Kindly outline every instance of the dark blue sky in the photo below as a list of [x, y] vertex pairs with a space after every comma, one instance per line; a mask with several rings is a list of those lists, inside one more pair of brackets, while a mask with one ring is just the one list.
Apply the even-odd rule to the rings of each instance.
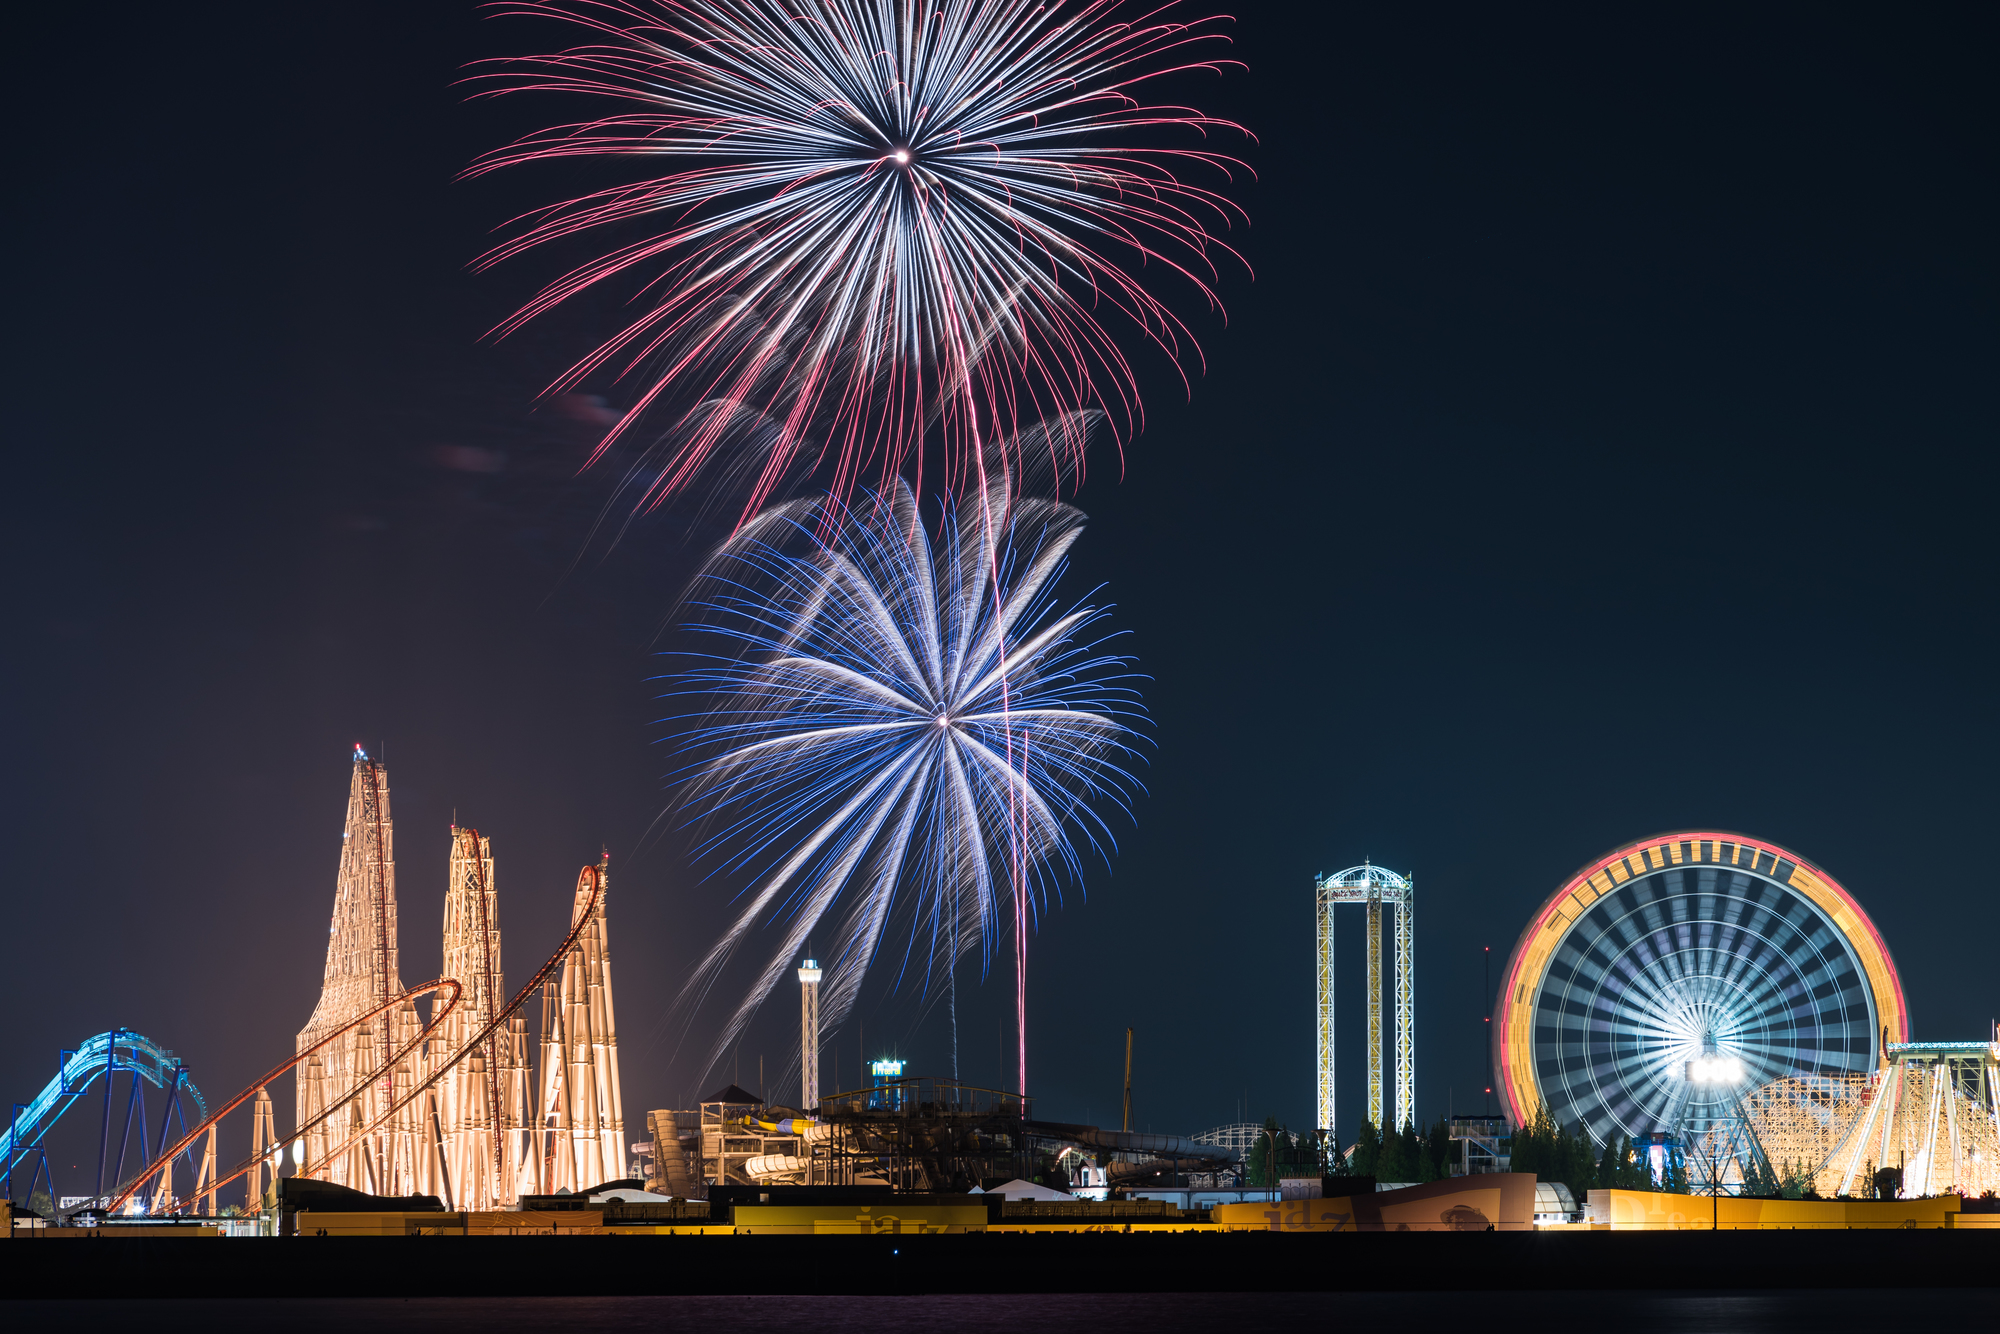
[[[1311, 875], [1371, 858], [1417, 877], [1421, 1111], [1471, 1105], [1484, 1074], [1480, 947], [1503, 957], [1529, 912], [1573, 868], [1617, 843], [1679, 826], [1734, 828], [1785, 844], [1839, 876], [1877, 920], [1902, 968], [1919, 1036], [1981, 1037], [1995, 1011], [1993, 478], [1995, 331], [1994, 11], [1988, 6], [1273, 7], [1240, 12], [1241, 74], [1206, 95], [1259, 133], [1243, 248], [1258, 277], [1224, 276], [1230, 325], [1200, 324], [1210, 366], [1188, 401], [1166, 365], [1141, 359], [1151, 416], [1119, 471], [1105, 452], [1079, 502], [1093, 515], [1067, 587], [1104, 584], [1146, 672], [1159, 749], [1122, 854], [1049, 920], [1032, 953], [1031, 1090], [1051, 1118], [1113, 1119], [1125, 1026], [1137, 1027], [1138, 1122], [1188, 1132], [1248, 1114], [1311, 1119]], [[522, 979], [561, 935], [577, 865], [612, 847], [612, 942], [628, 1109], [680, 1104], [703, 1090], [662, 1017], [684, 971], [724, 920], [730, 886], [700, 880], [673, 834], [645, 841], [664, 800], [650, 649], [702, 537], [668, 515], [568, 575], [604, 481], [570, 478], [592, 425], [533, 403], [601, 313], [582, 310], [498, 348], [478, 335], [531, 289], [533, 266], [467, 275], [489, 227], [549, 193], [546, 179], [452, 184], [453, 172], [539, 113], [462, 103], [451, 83], [464, 60], [536, 41], [463, 5], [44, 10], [23, 33], [14, 141], [6, 608], [8, 1029], [0, 1059], [8, 1099], [27, 1099], [53, 1071], [56, 1048], [120, 1023], [178, 1049], [209, 1093], [227, 1094], [288, 1050], [317, 997], [351, 743], [382, 747], [395, 792], [405, 980], [434, 969], [451, 814], [494, 837], [509, 976]], [[859, 1021], [930, 1074], [950, 1069], [945, 1018], [871, 989]], [[1006, 970], [960, 1000], [963, 1076], [1000, 1084]], [[1342, 1129], [1361, 1114], [1359, 918], [1345, 929]], [[743, 1048], [741, 1082], [790, 1055], [789, 995]]]

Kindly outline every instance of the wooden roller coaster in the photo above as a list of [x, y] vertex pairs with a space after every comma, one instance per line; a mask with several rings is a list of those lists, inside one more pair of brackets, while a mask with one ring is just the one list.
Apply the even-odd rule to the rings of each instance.
[[[101, 1204], [116, 1213], [157, 1178], [149, 1197], [157, 1212], [185, 1212], [201, 1200], [211, 1209], [220, 1187], [254, 1174], [244, 1212], [253, 1216], [264, 1207], [264, 1169], [275, 1181], [283, 1152], [267, 1092], [273, 1081], [294, 1072], [298, 1096], [292, 1152], [298, 1174], [383, 1194], [436, 1193], [458, 1208], [504, 1208], [519, 1196], [623, 1176], [623, 1123], [611, 1002], [605, 903], [608, 857], [579, 871], [569, 934], [535, 974], [501, 1006], [498, 923], [490, 842], [473, 829], [452, 828], [451, 883], [444, 912], [446, 976], [406, 989], [397, 976], [395, 875], [387, 773], [356, 747], [322, 996], [292, 1055], [213, 1111]], [[206, 1134], [211, 1146], [221, 1118], [254, 1099], [257, 1121], [251, 1154], [224, 1176], [206, 1171], [188, 1199], [176, 1202], [171, 1185], [173, 1159]], [[543, 993], [541, 1105], [531, 1107], [524, 1008], [538, 991]], [[432, 997], [428, 1020], [419, 1024], [415, 1001]]]
[[[407, 1059], [440, 1028], [458, 1004], [464, 989], [456, 979], [442, 978], [416, 986], [372, 1008], [276, 1066], [226, 1102], [153, 1161], [109, 1200], [106, 1212], [115, 1213], [158, 1173], [170, 1169], [173, 1159], [228, 1114], [302, 1062], [372, 1020], [421, 997], [448, 990], [449, 995], [421, 1030], [389, 1055], [382, 1064], [295, 1130], [298, 1140], [319, 1129]], [[564, 965], [578, 941], [594, 920], [603, 889], [600, 866], [583, 866], [578, 881], [579, 898], [588, 893], [588, 901], [560, 946], [499, 1012], [462, 1045], [432, 1063], [428, 1075], [345, 1136], [336, 1147], [301, 1164], [300, 1175], [311, 1176], [385, 1124], [487, 1043]], [[262, 1154], [253, 1154], [207, 1188], [214, 1191], [251, 1173], [265, 1160]], [[261, 1206], [254, 1199], [246, 1205], [246, 1214], [254, 1215]], [[192, 1196], [176, 1212], [193, 1204]]]

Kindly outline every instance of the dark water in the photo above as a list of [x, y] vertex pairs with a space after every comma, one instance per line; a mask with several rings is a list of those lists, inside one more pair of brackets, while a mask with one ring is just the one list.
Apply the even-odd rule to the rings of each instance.
[[[494, 1334], [565, 1331], [689, 1331], [694, 1334], [757, 1330], [805, 1333], [1024, 1334], [1073, 1330], [1102, 1334], [1192, 1330], [1318, 1333], [1353, 1328], [1384, 1334], [1461, 1331], [1596, 1329], [1625, 1334], [1756, 1331], [1891, 1334], [1926, 1310], [1953, 1328], [1992, 1328], [1994, 1290], [1824, 1290], [1704, 1294], [1617, 1291], [1195, 1295], [799, 1297], [421, 1298], [188, 1299], [0, 1302], [0, 1324], [11, 1330], [79, 1328], [167, 1331], [257, 1328], [303, 1334], [475, 1329]], [[1947, 1317], [1952, 1311], [1971, 1318], [1969, 1326]]]

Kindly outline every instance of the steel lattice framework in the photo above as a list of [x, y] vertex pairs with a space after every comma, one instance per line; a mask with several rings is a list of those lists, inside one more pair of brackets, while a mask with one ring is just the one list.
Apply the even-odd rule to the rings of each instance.
[[[1856, 1075], [1788, 1077], [1770, 1081], [1754, 1089], [1743, 1098], [1743, 1114], [1772, 1168], [1784, 1179], [1809, 1178], [1817, 1188], [1828, 1174], [1823, 1170], [1854, 1130], [1856, 1116], [1863, 1114], [1875, 1094], [1878, 1078], [1873, 1075]], [[1821, 1193], [1837, 1194], [1829, 1179]]]
[[[122, 1171], [133, 1128], [138, 1128], [142, 1155], [148, 1146], [142, 1078], [165, 1094], [156, 1142], [163, 1146], [176, 1116], [185, 1132], [188, 1117], [179, 1102], [184, 1094], [198, 1111], [198, 1120], [207, 1116], [206, 1102], [180, 1058], [147, 1037], [129, 1029], [117, 1028], [84, 1040], [77, 1048], [59, 1051], [57, 1074], [30, 1104], [15, 1104], [5, 1131], [0, 1133], [0, 1185], [6, 1199], [28, 1199], [45, 1179], [50, 1197], [59, 1197], [44, 1142], [50, 1130], [98, 1081], [102, 1081], [104, 1124], [94, 1205], [101, 1202], [111, 1141], [113, 1087], [117, 1073], [129, 1074], [130, 1082], [123, 1129], [109, 1179], [115, 1186]], [[200, 1197], [204, 1213], [214, 1213], [215, 1142], [212, 1133], [199, 1165], [189, 1153], [184, 1160], [194, 1182], [191, 1198]], [[161, 1213], [176, 1200], [171, 1165], [160, 1176], [148, 1206]], [[17, 1190], [16, 1171], [23, 1166], [30, 1168], [25, 1188]]]
[[563, 962], [558, 985], [544, 993], [542, 1013], [541, 1133], [544, 1137], [542, 1188], [545, 1192], [580, 1189], [626, 1176], [624, 1130], [604, 898], [608, 892], [608, 853], [598, 865], [594, 891], [579, 883], [571, 924], [582, 929]]
[[819, 990], [824, 972], [813, 959], [806, 959], [797, 972], [801, 987], [801, 1109], [809, 1113], [817, 1107], [819, 1096]]
[[[586, 1187], [627, 1176], [604, 897], [609, 856], [579, 872], [569, 935], [511, 999], [504, 997], [492, 845], [475, 830], [454, 828], [444, 920], [444, 960], [457, 974], [405, 989], [397, 976], [394, 865], [386, 772], [356, 747], [323, 994], [292, 1055], [212, 1112], [111, 1195], [105, 1208], [115, 1212], [154, 1179], [156, 1208], [171, 1206], [170, 1164], [204, 1135], [209, 1141], [195, 1193], [212, 1207], [215, 1190], [247, 1176], [248, 1212], [264, 1209], [285, 1150], [267, 1086], [291, 1071], [299, 1090], [291, 1153], [300, 1174], [377, 1193], [441, 1195], [451, 1209], [503, 1206], [525, 1195]], [[524, 1008], [538, 991], [543, 997], [545, 1095], [530, 1126]], [[215, 1132], [223, 1116], [253, 1102], [251, 1156], [224, 1174], [215, 1167]], [[429, 1019], [419, 1023], [415, 1002], [431, 997]]]
[[[453, 826], [443, 920], [443, 971], [458, 1000], [426, 1030], [398, 975], [393, 828], [386, 771], [356, 747], [322, 997], [295, 1050], [310, 1053], [294, 1067], [306, 1171], [316, 1177], [376, 1194], [437, 1194], [458, 1209], [503, 1209], [525, 1195], [577, 1189], [627, 1176], [605, 910], [609, 855], [580, 878], [573, 905], [571, 942], [542, 992], [542, 1080], [532, 1080], [524, 996], [506, 1001], [493, 845], [476, 830]], [[272, 1131], [259, 1119], [258, 1158], [267, 1155]], [[258, 1167], [249, 1193], [259, 1199], [265, 1167]]]
[[[442, 1178], [438, 1184], [459, 1209], [504, 1209], [533, 1187], [533, 1151], [528, 1139], [532, 1111], [525, 1016], [515, 1015], [437, 1083], [422, 1121], [434, 1141]], [[475, 830], [454, 827], [443, 926], [443, 973], [461, 981], [463, 999], [429, 1043], [425, 1064], [433, 1065], [472, 1042], [472, 1035], [486, 1029], [505, 1002], [498, 901], [491, 841]]]
[[[1379, 1130], [1399, 1128], [1414, 1118], [1414, 887], [1411, 879], [1366, 863], [1315, 881], [1317, 961], [1317, 1112], [1320, 1130], [1331, 1132], [1335, 1129], [1335, 907], [1343, 903], [1364, 904], [1367, 915], [1367, 962], [1368, 1119]], [[1394, 1122], [1385, 1122], [1382, 947], [1384, 907], [1393, 918], [1394, 979], [1393, 1010], [1395, 1031], [1394, 1080]]]
[[[399, 974], [393, 823], [386, 771], [356, 746], [321, 996], [306, 1027], [297, 1035], [295, 1050], [304, 1052], [355, 1018], [388, 1002], [406, 991]], [[389, 1009], [377, 1020], [352, 1030], [295, 1068], [295, 1088], [300, 1122], [312, 1121], [378, 1069], [385, 1072], [351, 1100], [347, 1119], [354, 1124], [374, 1124], [378, 1113], [409, 1087], [415, 1072], [410, 1062], [391, 1063], [390, 1058], [420, 1031], [414, 1003]], [[326, 1166], [326, 1180], [373, 1193], [399, 1195], [416, 1192], [428, 1166], [416, 1143], [417, 1118], [413, 1110], [356, 1142], [351, 1150]], [[331, 1119], [305, 1137], [308, 1158], [321, 1162], [347, 1126]]]
[[1195, 1143], [1217, 1146], [1233, 1153], [1238, 1162], [1245, 1161], [1266, 1130], [1260, 1122], [1239, 1122], [1217, 1127], [1192, 1137]]
[[1781, 1173], [1807, 1179], [1824, 1195], [1868, 1193], [1876, 1168], [1900, 1167], [1904, 1194], [1918, 1197], [1950, 1191], [1972, 1196], [2000, 1188], [2000, 1042], [1889, 1043], [1887, 1067], [1871, 1074], [1831, 1079], [1784, 1079], [1764, 1085], [1745, 1098], [1746, 1112], [1769, 1160]]
[[[1832, 877], [1779, 846], [1731, 833], [1684, 830], [1618, 848], [1577, 871], [1544, 903], [1525, 929], [1503, 974], [1493, 1054], [1506, 1109], [1518, 1125], [1545, 1109], [1561, 1124], [1584, 1123], [1598, 1142], [1665, 1131], [1700, 1139], [1740, 1118], [1738, 1107], [1750, 1089], [1783, 1078], [1845, 1079], [1875, 1070], [1882, 1041], [1907, 1037], [1907, 1009], [1888, 948], [1858, 904]], [[1738, 1061], [1736, 1083], [1699, 1082], [1691, 1062], [1711, 1054]]]

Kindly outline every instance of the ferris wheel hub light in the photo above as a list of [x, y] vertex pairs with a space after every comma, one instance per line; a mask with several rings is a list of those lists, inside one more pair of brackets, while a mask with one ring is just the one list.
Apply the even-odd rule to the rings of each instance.
[[1734, 1056], [1709, 1054], [1691, 1059], [1686, 1064], [1686, 1077], [1689, 1082], [1706, 1085], [1732, 1085], [1741, 1083], [1744, 1078], [1744, 1068], [1740, 1059]]

